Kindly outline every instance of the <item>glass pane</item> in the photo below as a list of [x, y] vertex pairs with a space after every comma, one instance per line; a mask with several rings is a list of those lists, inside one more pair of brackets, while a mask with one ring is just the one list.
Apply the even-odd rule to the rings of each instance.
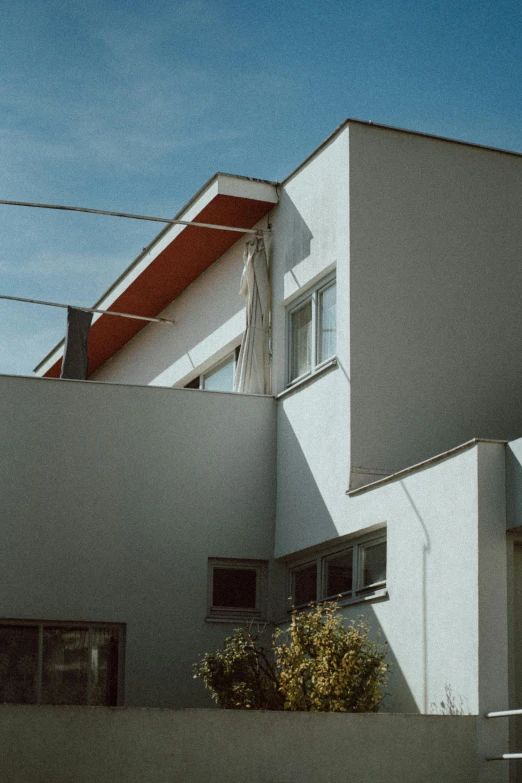
[[303, 307], [291, 314], [291, 381], [312, 370], [311, 369], [312, 351], [312, 303], [310, 299]]
[[228, 568], [219, 568], [215, 567], [213, 570], [213, 598], [212, 602], [214, 607], [227, 607], [256, 609], [256, 589], [257, 573], [255, 569]]
[[292, 594], [294, 605], [299, 606], [308, 604], [317, 600], [317, 566], [315, 563], [295, 571], [292, 576], [293, 586]]
[[319, 324], [318, 347], [318, 363], [335, 356], [336, 350], [336, 287], [335, 283], [330, 286], [319, 293], [319, 309], [320, 313]]
[[39, 631], [38, 626], [17, 626], [1, 625], [0, 630], [0, 702], [28, 704], [35, 704], [37, 700], [37, 678]]
[[366, 545], [360, 549], [361, 555], [361, 566], [362, 582], [361, 587], [367, 587], [382, 582], [386, 581], [386, 542], [384, 541], [379, 543]]
[[216, 370], [204, 376], [204, 382], [203, 386], [205, 390], [222, 391], [227, 391], [232, 392], [234, 385], [234, 379], [235, 363], [232, 357], [227, 363], [222, 365]]
[[353, 549], [348, 550], [348, 551], [334, 557], [330, 558], [325, 561], [326, 577], [326, 591], [327, 597], [334, 597], [352, 591], [353, 563]]
[[71, 704], [84, 705], [88, 703], [87, 695], [88, 687], [88, 628], [50, 627], [44, 628], [42, 676], [42, 704]]
[[91, 628], [91, 648], [90, 655], [91, 677], [91, 687], [90, 704], [104, 706], [115, 706], [117, 702], [118, 668], [118, 628]]

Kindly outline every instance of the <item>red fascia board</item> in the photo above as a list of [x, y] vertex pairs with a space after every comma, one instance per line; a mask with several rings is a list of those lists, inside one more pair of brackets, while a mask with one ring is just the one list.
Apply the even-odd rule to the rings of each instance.
[[[238, 232], [187, 226], [175, 238], [147, 267], [110, 306], [111, 310], [152, 317], [156, 317], [200, 275], [239, 239]], [[103, 315], [92, 324], [89, 336], [89, 373], [93, 373], [109, 359], [148, 324], [139, 320]], [[273, 203], [240, 197], [219, 194], [192, 220], [200, 222], [251, 228], [274, 207]], [[60, 377], [62, 357], [44, 375], [44, 377]], [[176, 328], [165, 325], [160, 328]]]

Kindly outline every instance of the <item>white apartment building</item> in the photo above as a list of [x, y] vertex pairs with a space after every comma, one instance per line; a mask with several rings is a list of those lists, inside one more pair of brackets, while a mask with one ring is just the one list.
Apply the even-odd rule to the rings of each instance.
[[[184, 221], [262, 230], [267, 250], [271, 291], [268, 373], [270, 386], [264, 394], [234, 394], [234, 372], [245, 327], [245, 299], [239, 294], [247, 234], [179, 224], [166, 227], [99, 300], [96, 307], [174, 320], [173, 325], [95, 315], [89, 338], [90, 380], [59, 380], [62, 343], [36, 367], [37, 378], [0, 377], [0, 483], [5, 510], [1, 554], [0, 646], [9, 671], [1, 700], [181, 707], [210, 705], [209, 696], [191, 674], [191, 665], [244, 622], [285, 623], [290, 607], [339, 595], [347, 618], [363, 614], [389, 643], [391, 669], [385, 711], [479, 713], [522, 705], [522, 409], [519, 398], [522, 375], [522, 221], [522, 156], [348, 119], [281, 184], [216, 173], [176, 217]], [[501, 721], [487, 726], [493, 744], [517, 744], [516, 729]], [[26, 650], [25, 676], [15, 663]]]

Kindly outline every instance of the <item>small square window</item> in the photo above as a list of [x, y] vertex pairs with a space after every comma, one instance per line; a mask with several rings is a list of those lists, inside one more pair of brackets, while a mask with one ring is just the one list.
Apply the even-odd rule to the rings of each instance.
[[327, 282], [323, 281], [317, 285], [288, 310], [287, 322], [288, 328], [288, 382], [292, 383], [308, 375], [321, 365], [335, 357], [336, 349], [336, 280], [330, 278]]
[[208, 590], [208, 602], [207, 619], [238, 620], [260, 619], [265, 614], [266, 592], [266, 562], [260, 561], [209, 558]]
[[238, 568], [223, 568], [216, 566], [213, 572], [213, 599], [212, 603], [214, 607], [232, 607], [250, 609], [256, 609], [256, 594], [257, 572], [255, 569]]

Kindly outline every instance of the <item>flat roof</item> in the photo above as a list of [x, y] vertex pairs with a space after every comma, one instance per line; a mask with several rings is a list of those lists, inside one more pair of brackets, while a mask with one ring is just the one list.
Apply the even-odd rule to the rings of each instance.
[[284, 184], [289, 180], [310, 160], [321, 150], [339, 133], [351, 124], [388, 131], [396, 132], [435, 140], [455, 144], [462, 145], [466, 147], [504, 154], [517, 157], [522, 157], [522, 153], [512, 151], [451, 138], [428, 133], [374, 122], [369, 120], [362, 120], [354, 118], [347, 118], [296, 167], [280, 184]]

